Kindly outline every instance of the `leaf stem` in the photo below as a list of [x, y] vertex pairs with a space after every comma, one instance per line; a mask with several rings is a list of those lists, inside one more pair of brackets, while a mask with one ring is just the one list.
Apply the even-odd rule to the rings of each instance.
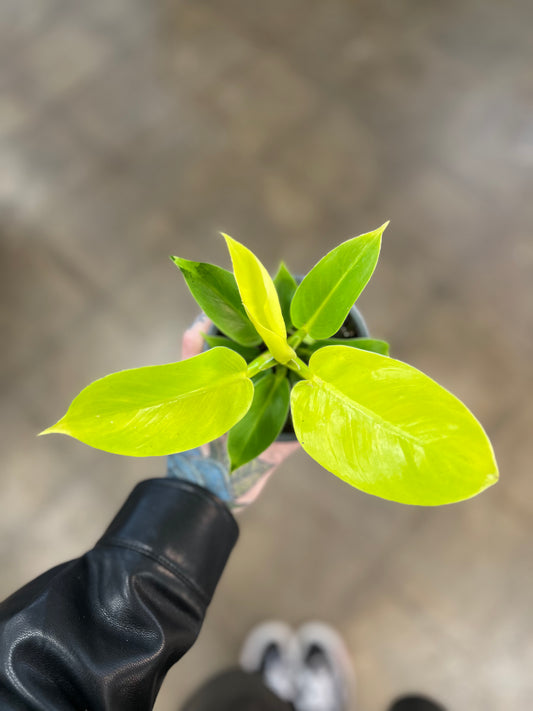
[[275, 370], [275, 376], [277, 381], [283, 380], [287, 375], [287, 367], [279, 365]]
[[313, 379], [313, 375], [310, 369], [300, 358], [296, 357], [288, 362], [286, 366], [295, 372], [303, 378], [309, 380]]
[[260, 372], [268, 369], [273, 367], [277, 362], [276, 360], [269, 351], [266, 351], [249, 363], [247, 371], [247, 377], [251, 378], [256, 375]]
[[289, 337], [287, 341], [290, 346], [295, 350], [304, 340], [307, 335], [307, 331], [304, 329], [300, 329]]

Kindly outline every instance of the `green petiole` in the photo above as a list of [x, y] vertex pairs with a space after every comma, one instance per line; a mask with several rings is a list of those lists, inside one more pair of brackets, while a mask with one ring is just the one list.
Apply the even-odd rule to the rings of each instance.
[[258, 373], [271, 368], [276, 365], [277, 361], [268, 350], [262, 354], [249, 363], [247, 373], [247, 377], [251, 378], [258, 374]]
[[313, 379], [313, 375], [310, 369], [300, 358], [296, 357], [297, 358], [293, 359], [286, 364], [287, 367], [295, 372], [299, 375], [304, 379], [309, 380]]
[[294, 350], [303, 342], [307, 335], [307, 331], [303, 329], [300, 329], [290, 336], [287, 341], [288, 343]]

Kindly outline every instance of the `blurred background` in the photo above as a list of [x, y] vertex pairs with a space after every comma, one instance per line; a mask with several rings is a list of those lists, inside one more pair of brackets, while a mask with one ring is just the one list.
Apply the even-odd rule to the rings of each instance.
[[313, 617], [327, 620], [343, 633], [355, 661], [360, 710], [381, 711], [395, 693], [416, 690], [434, 694], [456, 711], [529, 711], [533, 692], [533, 519], [531, 366], [533, 314], [533, 4], [528, 0], [270, 0], [266, 3], [247, 0], [0, 0], [0, 260], [1, 376], [0, 598], [50, 566], [90, 548], [137, 480], [164, 473], [164, 460], [132, 460], [98, 452], [61, 436], [37, 438], [35, 434], [58, 419], [76, 393], [91, 380], [115, 370], [176, 360], [182, 332], [196, 315], [196, 307], [168, 254], [230, 266], [219, 229], [248, 244], [272, 271], [282, 258], [300, 274], [341, 241], [391, 220], [376, 273], [359, 302], [373, 335], [391, 342], [393, 355], [422, 369], [466, 401], [493, 438], [502, 482], [473, 501], [433, 510], [395, 505], [351, 490], [300, 452], [282, 467], [259, 503], [241, 517], [241, 536], [195, 649], [167, 676], [156, 711], [172, 711], [205, 676], [235, 662], [242, 639], [252, 625], [272, 616], [297, 624]]

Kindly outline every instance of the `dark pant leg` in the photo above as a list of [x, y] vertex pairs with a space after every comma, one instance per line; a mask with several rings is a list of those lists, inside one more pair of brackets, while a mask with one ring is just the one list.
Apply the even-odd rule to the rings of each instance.
[[405, 696], [395, 701], [389, 709], [389, 711], [447, 711], [444, 707], [429, 698], [416, 695], [408, 695], [410, 696]]
[[210, 679], [192, 695], [182, 707], [181, 711], [293, 711], [292, 705], [278, 698], [263, 684], [260, 675], [247, 673], [238, 668], [220, 674]]

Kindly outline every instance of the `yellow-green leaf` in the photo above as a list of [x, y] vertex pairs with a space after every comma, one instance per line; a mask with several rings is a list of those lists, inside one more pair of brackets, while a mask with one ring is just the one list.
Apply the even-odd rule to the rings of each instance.
[[378, 339], [363, 337], [356, 337], [350, 339], [336, 338], [332, 338], [325, 340], [319, 340], [307, 345], [301, 347], [298, 351], [310, 355], [321, 348], [339, 345], [358, 348], [364, 350], [371, 351], [388, 357], [390, 348], [389, 344], [385, 341]]
[[133, 456], [161, 456], [194, 448], [214, 439], [226, 432], [244, 416], [251, 404], [254, 390], [252, 382], [247, 376], [247, 363], [241, 356], [229, 349], [217, 347], [187, 360], [171, 364], [127, 370], [108, 375], [90, 384], [73, 400], [67, 412], [60, 421], [41, 434], [60, 433], [69, 435], [93, 447], [117, 454]]
[[291, 304], [291, 318], [294, 326], [305, 331], [315, 339], [329, 338], [340, 328], [351, 308], [363, 290], [372, 275], [378, 260], [382, 235], [388, 224], [387, 222], [378, 229], [343, 242], [323, 257], [304, 278], [298, 287]]
[[233, 265], [234, 273], [243, 304], [250, 319], [275, 359], [281, 363], [285, 363], [295, 357], [293, 349], [287, 344], [285, 323], [276, 289], [271, 277], [256, 256], [246, 247], [227, 235], [223, 234], [229, 250]]
[[291, 393], [292, 416], [296, 434], [304, 449], [324, 467], [352, 485], [368, 493], [401, 503], [432, 506], [455, 502], [472, 497], [497, 481], [498, 471], [492, 447], [482, 427], [463, 403], [423, 373], [400, 361], [370, 352], [343, 346], [331, 346], [317, 351], [310, 359], [311, 380], [297, 382]]

